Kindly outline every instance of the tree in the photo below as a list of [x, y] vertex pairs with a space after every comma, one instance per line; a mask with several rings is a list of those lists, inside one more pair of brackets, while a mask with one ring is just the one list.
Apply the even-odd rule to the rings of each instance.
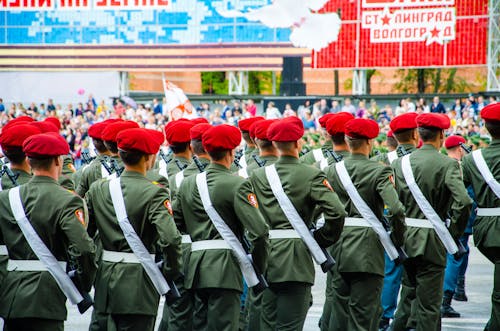
[[201, 72], [202, 90], [202, 94], [221, 94], [225, 95], [228, 94], [228, 81], [226, 78], [225, 72]]
[[417, 93], [421, 94], [426, 93], [459, 93], [466, 92], [471, 90], [470, 86], [464, 78], [457, 76], [457, 68], [447, 68], [425, 69], [399, 69], [396, 74], [400, 81], [394, 85], [395, 89], [399, 92], [406, 93]]

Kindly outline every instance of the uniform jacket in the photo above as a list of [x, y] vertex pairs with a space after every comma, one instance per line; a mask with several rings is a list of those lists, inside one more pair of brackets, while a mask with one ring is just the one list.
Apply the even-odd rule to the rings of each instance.
[[[313, 164], [317, 162], [315, 158], [314, 157], [313, 151], [311, 150], [301, 157], [300, 156], [300, 161], [303, 163], [312, 165]], [[331, 140], [327, 140], [321, 148], [322, 151], [324, 156], [327, 157], [330, 155], [326, 151], [329, 150], [333, 149], [333, 143]]]

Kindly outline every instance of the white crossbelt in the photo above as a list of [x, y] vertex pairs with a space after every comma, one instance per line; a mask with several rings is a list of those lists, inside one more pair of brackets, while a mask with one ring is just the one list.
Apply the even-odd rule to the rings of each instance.
[[163, 295], [170, 291], [170, 288], [154, 260], [135, 231], [128, 219], [121, 187], [120, 178], [114, 178], [109, 181], [109, 188], [115, 213], [120, 227], [129, 246], [140, 262], [146, 273], [153, 284], [159, 295]]
[[2, 184], [2, 177], [0, 177], [0, 192], [3, 191]]
[[[115, 251], [103, 250], [102, 260], [105, 261], [109, 262], [122, 263], [132, 263], [139, 264], [141, 263], [137, 257], [134, 253], [120, 252]], [[151, 259], [152, 259], [156, 258], [154, 254], [150, 254]]]
[[[9, 259], [7, 265], [7, 271], [48, 271], [48, 270], [44, 263], [39, 260], [13, 260]], [[66, 270], [66, 266], [67, 266], [66, 262], [64, 262], [58, 261], [59, 264], [63, 270]]]
[[362, 218], [346, 217], [345, 219], [344, 226], [353, 227], [371, 227], [370, 223], [364, 219]]
[[238, 175], [243, 178], [247, 179], [249, 176], [247, 171], [246, 168], [242, 168], [238, 170]]
[[165, 178], [169, 179], [168, 178], [167, 163], [162, 159], [159, 162], [159, 174]]
[[0, 256], [4, 255], [8, 255], [8, 253], [7, 246], [5, 245], [0, 245]]
[[247, 167], [247, 164], [246, 157], [244, 154], [239, 160], [239, 164], [243, 169]]
[[175, 179], [177, 188], [179, 188], [184, 179], [184, 169], [183, 171], [179, 171], [175, 176]]
[[413, 172], [411, 168], [410, 158], [411, 154], [403, 156], [402, 161], [402, 169], [405, 180], [414, 198], [422, 212], [431, 223], [437, 235], [449, 254], [454, 255], [458, 250], [457, 245], [453, 239], [446, 226], [424, 195], [417, 184], [415, 180]]
[[500, 216], [500, 207], [495, 207], [497, 208], [476, 208], [477, 216]]
[[325, 159], [323, 152], [321, 149], [313, 149], [313, 155], [316, 162], [320, 162], [321, 160]]
[[[241, 271], [245, 280], [249, 287], [252, 287], [259, 284], [259, 279], [252, 265], [252, 261], [243, 248], [241, 243], [231, 229], [225, 222], [213, 205], [209, 194], [207, 182], [207, 172], [203, 172], [196, 175], [196, 182], [198, 191], [204, 208], [212, 223], [215, 227], [217, 231], [231, 249], [238, 262]], [[192, 247], [195, 247], [200, 244], [193, 242]]]
[[389, 163], [390, 164], [391, 164], [398, 158], [397, 151], [395, 150], [393, 151], [392, 151], [388, 153], [387, 152], [387, 156]]
[[192, 241], [190, 235], [182, 235], [182, 239], [181, 243], [184, 244], [188, 244], [192, 243]]
[[325, 170], [328, 166], [328, 160], [327, 158], [323, 158], [320, 162], [320, 164], [319, 165], [321, 170]]
[[207, 250], [220, 249], [230, 250], [231, 248], [227, 242], [225, 240], [221, 239], [222, 240], [205, 240], [192, 242], [191, 246], [191, 250], [192, 252], [197, 251]]
[[472, 151], [472, 156], [475, 163], [483, 178], [486, 182], [487, 184], [499, 199], [500, 197], [500, 184], [494, 177], [487, 165], [482, 154], [481, 150], [477, 150], [473, 152]]
[[327, 257], [312, 235], [304, 221], [299, 214], [291, 201], [284, 191], [282, 184], [274, 164], [269, 166], [265, 167], [266, 176], [272, 191], [280, 207], [291, 225], [301, 238], [307, 247], [316, 263], [320, 265], [326, 261], [327, 261]]
[[83, 297], [78, 290], [67, 274], [65, 268], [62, 268], [58, 261], [38, 235], [28, 219], [25, 213], [20, 194], [20, 186], [12, 188], [9, 192], [9, 200], [11, 209], [15, 219], [22, 232], [25, 239], [32, 250], [46, 269], [52, 276], [65, 296], [75, 305], [83, 301]]
[[434, 228], [432, 224], [429, 220], [425, 219], [407, 218], [405, 218], [405, 222], [407, 226], [419, 228], [427, 228], [432, 229]]
[[300, 237], [298, 233], [293, 229], [282, 229], [280, 230], [269, 230], [269, 238], [270, 240], [279, 239], [300, 239]]
[[[339, 176], [341, 182], [358, 212], [363, 216], [363, 221], [356, 221], [356, 218], [353, 218], [352, 222], [367, 222], [369, 225], [375, 232], [378, 236], [381, 243], [388, 256], [392, 260], [398, 259], [399, 255], [397, 249], [394, 245], [389, 235], [378, 218], [361, 196], [355, 186], [345, 166], [345, 161], [342, 161], [335, 164], [336, 170]], [[360, 227], [364, 225], [356, 225]]]

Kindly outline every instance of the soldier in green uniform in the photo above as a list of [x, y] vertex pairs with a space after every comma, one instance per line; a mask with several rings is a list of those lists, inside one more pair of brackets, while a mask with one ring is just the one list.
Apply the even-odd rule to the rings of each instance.
[[[266, 275], [270, 288], [264, 291], [262, 300], [261, 323], [260, 330], [301, 330], [310, 304], [312, 286], [314, 282], [314, 266], [311, 256], [314, 256], [318, 263], [322, 263], [327, 259], [321, 248], [330, 246], [340, 237], [346, 212], [322, 171], [299, 161], [299, 153], [304, 132], [302, 121], [296, 117], [290, 117], [271, 124], [267, 132], [267, 137], [280, 152], [280, 157], [275, 164], [258, 169], [253, 172], [250, 179], [260, 203], [262, 213], [270, 228], [271, 251]], [[311, 236], [308, 230], [315, 227], [315, 220], [313, 213], [317, 206], [325, 217], [325, 224]], [[292, 209], [293, 216], [287, 212]], [[297, 232], [293, 229], [299, 229], [301, 233]], [[304, 242], [301, 237], [308, 238]], [[279, 187], [280, 191], [273, 192]]]
[[190, 129], [195, 125], [193, 122], [186, 120], [178, 120], [167, 124], [165, 128], [165, 136], [170, 148], [174, 155], [172, 160], [168, 163], [166, 168], [167, 178], [176, 174], [186, 168], [191, 162], [192, 152], [190, 148]]
[[[396, 160], [392, 163], [396, 185], [400, 200], [406, 208], [406, 218], [407, 230], [405, 234], [405, 249], [409, 257], [404, 264], [403, 285], [409, 288], [415, 287], [414, 295], [410, 292], [402, 292], [402, 296], [397, 308], [393, 327], [395, 331], [404, 330], [409, 327], [427, 331], [440, 329], [440, 310], [443, 287], [444, 270], [446, 263], [446, 251], [453, 255], [458, 251], [455, 242], [464, 231], [469, 216], [472, 203], [462, 181], [458, 162], [439, 153], [444, 139], [444, 130], [450, 126], [449, 117], [438, 114], [420, 114], [416, 119], [419, 134], [424, 144], [419, 150]], [[415, 318], [416, 326], [412, 324], [409, 317]], [[411, 308], [413, 304], [415, 308], [413, 313]], [[446, 228], [446, 221], [451, 225]], [[447, 215], [450, 210], [451, 215]]]
[[[324, 171], [329, 166], [341, 161], [350, 155], [349, 147], [345, 141], [345, 126], [348, 121], [355, 119], [353, 115], [347, 112], [342, 112], [330, 115], [326, 125], [326, 129], [331, 138], [333, 146], [333, 153], [328, 152], [329, 157], [315, 164], [317, 167]], [[320, 328], [323, 331], [329, 330], [330, 319], [332, 318], [333, 286], [333, 282], [332, 278], [333, 274], [333, 269], [327, 273], [327, 277], [325, 291], [325, 302], [323, 308], [323, 312], [319, 322]], [[328, 248], [330, 254], [333, 254], [333, 246]]]
[[[86, 231], [87, 219], [85, 203], [81, 198], [61, 187], [56, 181], [62, 172], [63, 162], [61, 156], [69, 153], [69, 146], [63, 137], [53, 134], [37, 134], [26, 139], [23, 148], [35, 176], [27, 183], [8, 191], [0, 192], [0, 237], [4, 238], [9, 253], [8, 272], [0, 287], [0, 316], [6, 320], [6, 330], [62, 330], [67, 314], [65, 302], [67, 290], [61, 288], [48, 270], [58, 269], [64, 276], [66, 271], [65, 266], [68, 262], [76, 266], [76, 278], [81, 290], [89, 291], [96, 272], [95, 257], [95, 246]], [[59, 264], [47, 264], [47, 259], [58, 260]], [[74, 286], [66, 275], [65, 289], [68, 283]], [[27, 237], [22, 233], [26, 231], [32, 235]], [[39, 239], [39, 243], [35, 244], [33, 238]]]
[[382, 162], [383, 164], [390, 165], [390, 163], [387, 155], [395, 151], [398, 145], [398, 143], [394, 135], [392, 130], [389, 130], [385, 139], [386, 147], [387, 145], [388, 152], [383, 152], [377, 151], [380, 152], [371, 158], [371, 159], [376, 161], [378, 162]]
[[[157, 287], [165, 282], [164, 275], [168, 279], [175, 280], [181, 275], [181, 237], [173, 221], [170, 200], [167, 189], [146, 179], [145, 172], [153, 166], [163, 135], [157, 131], [142, 129], [127, 129], [118, 133], [116, 140], [119, 154], [125, 166], [125, 170], [119, 178], [99, 181], [93, 184], [86, 195], [89, 211], [89, 231], [92, 235], [98, 228], [104, 251], [95, 284], [95, 308], [97, 312], [96, 320], [99, 330], [153, 330], [159, 302], [161, 287]], [[162, 274], [150, 254], [155, 254], [155, 247], [159, 247], [163, 259]], [[149, 270], [144, 267], [153, 264]], [[157, 274], [149, 273], [156, 270]]]
[[[158, 331], [191, 330], [193, 321], [193, 305], [194, 297], [192, 291], [188, 290], [187, 291], [182, 284], [178, 287], [182, 297], [173, 303], [164, 307], [162, 319], [161, 323]], [[186, 168], [182, 171], [170, 177], [169, 182], [170, 193], [172, 200], [172, 204], [174, 204], [178, 189], [184, 179], [201, 172], [207, 167], [210, 162], [209, 156], [203, 147], [202, 142], [202, 134], [213, 126], [207, 123], [201, 123], [194, 126], [190, 129], [191, 149], [198, 159], [199, 163], [203, 169], [199, 169], [194, 161]], [[191, 247], [191, 240], [189, 234], [182, 232], [183, 269], [183, 273], [187, 274], [189, 263], [189, 255]]]
[[[384, 250], [395, 252], [391, 257], [395, 260], [398, 256], [396, 247], [402, 246], [404, 231], [404, 210], [393, 185], [391, 168], [368, 159], [373, 146], [373, 139], [378, 136], [379, 128], [375, 121], [363, 119], [352, 119], [345, 124], [345, 135], [352, 154], [344, 160], [326, 168], [325, 172], [329, 181], [342, 202], [346, 206], [347, 214], [343, 231], [339, 240], [333, 247], [334, 257], [338, 262], [332, 280], [333, 286], [332, 312], [329, 324], [329, 330], [377, 330], [380, 316], [380, 302], [384, 273]], [[384, 211], [384, 203], [387, 207], [387, 216], [392, 230], [392, 241], [381, 223]]]
[[320, 149], [314, 149], [308, 152], [304, 155], [300, 157], [300, 162], [311, 165], [317, 162], [322, 162], [320, 161], [329, 156], [327, 151], [332, 149], [332, 142], [326, 130], [326, 125], [328, 121], [334, 114], [333, 113], [329, 113], [320, 117], [318, 121], [320, 125], [320, 132], [321, 136], [325, 139], [325, 143], [321, 147]]
[[474, 242], [482, 254], [494, 264], [494, 281], [492, 297], [492, 310], [489, 322], [485, 330], [491, 331], [500, 329], [500, 209], [500, 104], [491, 104], [482, 109], [481, 114], [481, 118], [485, 121], [485, 125], [492, 138], [491, 144], [482, 150], [478, 150], [464, 157], [462, 163], [464, 184], [467, 186], [471, 185], [474, 192], [475, 200], [478, 206], [477, 213], [477, 217], [473, 229]]
[[242, 137], [245, 142], [244, 158], [243, 156], [239, 162], [242, 167], [245, 168], [251, 164], [255, 162], [255, 161], [252, 155], [257, 155], [258, 151], [257, 147], [255, 143], [250, 135], [250, 128], [253, 123], [264, 120], [266, 118], [259, 116], [256, 117], [253, 117], [245, 119], [240, 120], [238, 123], [238, 128], [240, 129]]
[[[273, 146], [272, 142], [267, 139], [267, 130], [269, 127], [275, 120], [264, 120], [260, 121], [257, 121], [252, 124], [250, 128], [250, 131], [253, 137], [253, 139], [259, 151], [257, 158], [261, 164], [260, 166], [257, 162], [250, 163], [246, 169], [247, 174], [250, 175], [255, 170], [263, 166], [274, 164], [277, 160], [279, 156], [278, 150]], [[253, 155], [252, 157], [255, 161]]]
[[180, 229], [190, 234], [192, 241], [191, 254], [185, 284], [186, 288], [193, 290], [195, 298], [193, 320], [193, 330], [205, 330], [216, 331], [238, 330], [238, 321], [240, 309], [240, 297], [242, 290], [242, 274], [247, 281], [254, 281], [256, 270], [248, 265], [248, 258], [239, 243], [245, 231], [253, 248], [252, 252], [253, 262], [261, 272], [265, 271], [268, 252], [268, 228], [259, 211], [257, 200], [250, 183], [238, 176], [231, 174], [230, 168], [234, 158], [234, 148], [238, 146], [241, 140], [240, 131], [233, 126], [221, 125], [210, 128], [202, 136], [202, 145], [210, 156], [211, 162], [205, 172], [185, 178], [178, 191], [174, 204], [174, 217]]

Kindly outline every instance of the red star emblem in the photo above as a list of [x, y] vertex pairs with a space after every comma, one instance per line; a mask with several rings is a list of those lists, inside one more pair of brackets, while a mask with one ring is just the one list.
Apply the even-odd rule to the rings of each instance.
[[433, 30], [430, 30], [432, 38], [440, 36], [439, 35], [440, 30], [438, 30], [435, 26]]
[[389, 25], [390, 19], [391, 18], [387, 15], [386, 15], [381, 18], [383, 26], [384, 25]]

